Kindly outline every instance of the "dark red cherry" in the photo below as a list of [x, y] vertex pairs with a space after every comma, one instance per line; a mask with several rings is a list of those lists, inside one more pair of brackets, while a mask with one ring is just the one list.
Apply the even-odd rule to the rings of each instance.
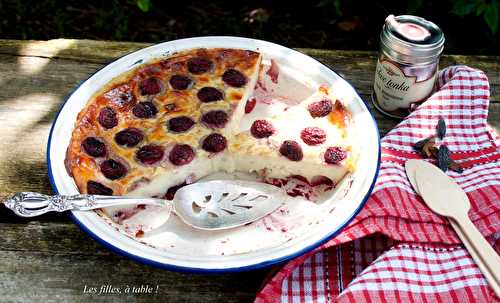
[[111, 180], [115, 180], [125, 176], [128, 170], [127, 169], [124, 165], [119, 162], [112, 159], [109, 159], [101, 163], [100, 168], [103, 175], [107, 178]]
[[214, 102], [219, 100], [223, 100], [224, 99], [224, 95], [222, 91], [214, 87], [203, 87], [197, 92], [197, 96], [200, 101], [204, 103]]
[[106, 147], [104, 143], [98, 139], [94, 137], [87, 137], [82, 143], [83, 150], [89, 155], [95, 157], [104, 157], [106, 154]]
[[250, 130], [252, 135], [256, 138], [260, 139], [268, 137], [274, 134], [275, 133], [275, 129], [271, 123], [265, 120], [255, 120], [252, 125]]
[[318, 127], [307, 127], [302, 130], [300, 135], [302, 140], [308, 145], [315, 146], [313, 145], [318, 145], [326, 141], [326, 135], [325, 131]]
[[113, 195], [113, 190], [110, 188], [98, 182], [92, 181], [88, 181], [87, 184], [87, 193], [93, 195], [105, 195], [109, 196]]
[[99, 114], [98, 119], [99, 124], [103, 127], [107, 129], [110, 129], [114, 127], [118, 124], [118, 117], [115, 111], [110, 107], [104, 107], [106, 108], [102, 108]]
[[164, 148], [158, 145], [149, 144], [151, 145], [146, 145], [142, 147], [137, 151], [136, 156], [137, 160], [142, 163], [147, 165], [151, 165], [156, 163], [163, 159], [164, 153]]
[[179, 166], [188, 164], [194, 159], [195, 153], [193, 149], [190, 145], [184, 144], [179, 144], [175, 146], [174, 146], [169, 155], [169, 160], [175, 165]]
[[151, 77], [140, 82], [139, 86], [139, 90], [142, 96], [143, 95], [152, 95], [157, 94], [161, 91], [162, 87], [162, 83], [160, 79], [153, 77]]
[[194, 81], [188, 77], [181, 75], [174, 75], [170, 78], [169, 82], [172, 87], [173, 88], [177, 90], [185, 90], [189, 88], [193, 85]]
[[228, 122], [229, 118], [227, 113], [221, 110], [214, 110], [206, 113], [202, 116], [201, 120], [207, 127], [214, 128], [223, 128], [226, 124]]
[[202, 147], [204, 150], [213, 153], [217, 153], [222, 151], [226, 148], [227, 144], [227, 140], [223, 135], [216, 133], [214, 133], [209, 135], [203, 140]]
[[346, 152], [343, 148], [339, 147], [328, 147], [324, 155], [324, 159], [326, 163], [331, 164], [338, 164], [342, 161], [347, 157], [347, 153]]
[[222, 79], [227, 85], [234, 87], [243, 87], [247, 82], [247, 78], [244, 74], [237, 70], [233, 69], [229, 69], [224, 72]]
[[185, 116], [178, 116], [180, 117], [175, 117], [170, 119], [167, 123], [167, 127], [170, 131], [179, 133], [188, 131], [195, 123], [194, 120], [189, 117]]
[[212, 70], [213, 68], [213, 63], [209, 59], [201, 57], [197, 57], [195, 58], [189, 59], [187, 63], [188, 70], [193, 74], [200, 74], [208, 72]]
[[323, 117], [327, 115], [331, 112], [333, 107], [332, 102], [330, 99], [324, 99], [320, 101], [319, 101], [309, 104], [308, 109], [312, 117], [316, 118], [321, 117]]
[[156, 107], [152, 102], [147, 101], [145, 102], [141, 102], [135, 105], [132, 110], [134, 115], [139, 118], [146, 119], [154, 117], [157, 113], [158, 111]]
[[129, 147], [133, 147], [135, 146], [143, 140], [144, 136], [141, 130], [140, 130], [136, 128], [127, 128], [117, 133], [114, 138], [115, 138], [116, 143], [122, 146]]
[[303, 156], [303, 152], [302, 149], [299, 144], [295, 141], [289, 140], [285, 140], [282, 144], [279, 150], [281, 154], [287, 158], [292, 161], [298, 161], [302, 160]]

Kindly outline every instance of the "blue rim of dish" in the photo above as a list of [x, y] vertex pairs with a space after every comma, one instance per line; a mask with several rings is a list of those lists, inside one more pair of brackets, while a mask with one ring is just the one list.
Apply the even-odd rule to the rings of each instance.
[[[371, 185], [357, 209], [338, 228], [327, 235], [322, 239], [313, 244], [309, 245], [294, 253], [281, 257], [246, 266], [223, 268], [202, 268], [182, 266], [164, 263], [156, 261], [136, 255], [119, 248], [104, 240], [84, 225], [72, 212], [70, 213], [72, 221], [83, 231], [105, 248], [140, 263], [154, 267], [178, 272], [206, 274], [233, 273], [260, 269], [285, 262], [308, 252], [318, 247], [339, 234], [359, 213], [366, 203], [374, 187], [379, 172], [381, 161], [381, 145], [380, 136], [377, 123], [373, 114], [363, 101], [362, 105], [369, 113], [376, 130], [378, 147], [377, 167]], [[55, 193], [59, 195], [59, 191], [55, 183], [52, 172], [50, 156], [51, 144], [53, 131], [59, 115], [69, 99], [87, 80], [110, 64], [126, 56], [143, 49], [138, 50], [125, 54], [109, 62], [104, 66], [93, 73], [86, 79], [81, 82], [66, 98], [57, 112], [50, 130], [47, 145], [46, 158], [48, 169], [48, 175], [50, 184]], [[351, 84], [335, 71], [314, 58], [292, 49], [289, 49], [293, 51], [307, 56], [334, 73], [346, 82], [362, 102], [363, 100]], [[251, 39], [277, 45], [283, 48], [283, 46], [270, 42], [256, 39]], [[220, 37], [243, 38], [245, 37], [218, 36]]]

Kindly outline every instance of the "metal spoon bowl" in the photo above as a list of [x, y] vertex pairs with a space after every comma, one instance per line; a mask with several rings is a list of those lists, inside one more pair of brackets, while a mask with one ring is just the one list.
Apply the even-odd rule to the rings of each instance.
[[62, 195], [51, 196], [32, 192], [21, 192], [4, 201], [5, 206], [10, 209], [17, 215], [23, 217], [31, 217], [38, 216], [51, 211], [61, 212], [69, 210], [84, 211], [115, 206], [140, 204], [166, 206], [169, 210], [169, 215], [173, 211], [187, 224], [197, 229], [210, 230], [217, 230], [233, 228], [244, 225], [257, 220], [272, 212], [285, 202], [289, 197], [283, 190], [272, 185], [258, 182], [234, 180], [214, 180], [194, 183], [181, 188], [177, 191], [172, 201], [156, 198], [143, 198], [123, 196], [79, 195], [66, 196]]

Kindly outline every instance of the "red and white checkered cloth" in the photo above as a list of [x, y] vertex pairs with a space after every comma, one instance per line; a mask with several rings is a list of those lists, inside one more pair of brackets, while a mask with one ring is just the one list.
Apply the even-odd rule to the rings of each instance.
[[405, 174], [404, 164], [407, 159], [422, 158], [412, 147], [415, 142], [434, 134], [439, 117], [443, 117], [448, 128], [444, 142], [452, 153], [451, 157], [465, 168], [463, 173], [448, 172], [468, 195], [471, 203], [470, 218], [482, 234], [500, 251], [500, 163], [499, 138], [486, 122], [489, 104], [489, 84], [486, 75], [481, 71], [464, 66], [452, 66], [440, 72], [437, 91], [421, 106], [382, 139], [382, 160], [380, 172], [373, 193], [360, 213], [342, 233], [314, 251], [297, 258], [284, 265], [264, 286], [257, 296], [256, 302], [459, 302], [500, 302], [446, 220], [429, 210], [413, 190]]

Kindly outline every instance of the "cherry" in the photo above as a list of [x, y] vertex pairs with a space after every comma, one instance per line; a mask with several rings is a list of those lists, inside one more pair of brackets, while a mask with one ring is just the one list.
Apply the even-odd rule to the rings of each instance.
[[287, 158], [292, 161], [298, 161], [302, 160], [303, 156], [303, 152], [302, 149], [299, 144], [295, 141], [289, 140], [285, 140], [282, 144], [279, 150], [280, 153]]
[[324, 99], [320, 101], [319, 101], [309, 104], [308, 109], [312, 117], [316, 118], [321, 117], [323, 117], [327, 115], [331, 112], [333, 107], [332, 102], [330, 99]]
[[301, 131], [301, 138], [306, 144], [311, 145], [317, 145], [322, 143], [326, 141], [326, 135], [325, 131], [318, 127], [307, 127]]
[[151, 165], [154, 164], [162, 159], [164, 155], [164, 148], [160, 146], [151, 144], [150, 145], [146, 145], [142, 147], [137, 151], [136, 156], [137, 160], [142, 163], [147, 165]]
[[239, 71], [234, 69], [229, 69], [224, 72], [222, 79], [227, 85], [234, 87], [243, 87], [247, 82], [247, 77]]
[[113, 195], [113, 190], [110, 188], [98, 182], [92, 181], [88, 181], [87, 184], [87, 192], [88, 194], [97, 195], [105, 195], [109, 196]]
[[118, 124], [118, 118], [116, 112], [110, 107], [106, 107], [102, 108], [99, 114], [98, 119], [99, 124], [106, 129], [110, 129], [114, 127]]
[[120, 178], [127, 174], [127, 168], [122, 164], [119, 162], [112, 159], [110, 159], [101, 163], [100, 167], [101, 171], [105, 177], [111, 180], [115, 180]]
[[250, 131], [251, 133], [254, 137], [259, 139], [268, 137], [274, 134], [275, 133], [275, 129], [271, 123], [265, 120], [255, 120], [252, 125]]
[[339, 147], [328, 147], [324, 155], [325, 162], [329, 164], [338, 164], [347, 157], [347, 153], [346, 152], [343, 148]]
[[127, 128], [117, 133], [114, 138], [117, 144], [127, 147], [133, 147], [135, 146], [142, 141], [144, 137], [143, 132], [136, 128]]
[[102, 157], [106, 155], [106, 147], [104, 143], [98, 139], [94, 137], [87, 137], [82, 143], [83, 150], [89, 155], [95, 157]]
[[227, 140], [223, 135], [216, 133], [214, 133], [209, 135], [203, 140], [202, 147], [204, 150], [209, 152], [216, 153], [223, 151], [226, 148], [227, 144]]
[[178, 144], [171, 150], [169, 156], [169, 160], [175, 165], [179, 166], [188, 164], [194, 159], [195, 153], [193, 149], [190, 145], [184, 144]]

